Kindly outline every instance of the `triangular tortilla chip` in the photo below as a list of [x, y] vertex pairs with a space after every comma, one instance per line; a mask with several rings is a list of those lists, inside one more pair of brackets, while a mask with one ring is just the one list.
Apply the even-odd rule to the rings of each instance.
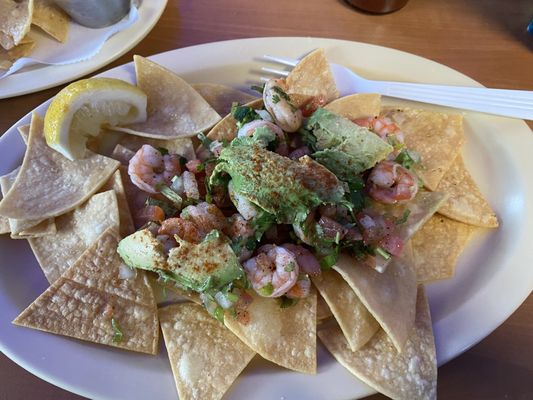
[[219, 115], [224, 116], [230, 113], [232, 105], [235, 102], [242, 104], [248, 103], [256, 99], [259, 96], [254, 96], [239, 90], [223, 85], [211, 83], [198, 83], [191, 85], [210, 105]]
[[455, 160], [442, 179], [435, 190], [447, 193], [449, 197], [439, 210], [440, 213], [448, 217], [468, 224], [485, 227], [493, 228], [498, 227], [498, 220], [493, 210], [481, 193], [478, 187], [465, 167], [461, 154], [458, 154]]
[[160, 323], [176, 385], [178, 393], [180, 399], [190, 399], [217, 400], [222, 398], [224, 394], [255, 355], [251, 350], [217, 320], [208, 314], [202, 306], [190, 303], [183, 303], [166, 307], [159, 310]]
[[398, 353], [388, 336], [382, 331], [378, 332], [365, 347], [355, 352], [351, 351], [338, 325], [317, 332], [320, 339], [335, 358], [340, 363], [358, 378], [381, 393], [394, 399], [402, 400], [425, 399], [429, 400], [436, 399], [437, 371], [435, 346], [428, 303], [423, 287], [419, 287], [416, 303], [416, 318], [413, 328], [402, 353]]
[[306, 373], [316, 373], [316, 291], [313, 291], [308, 297], [300, 300], [294, 305], [282, 309], [279, 302], [272, 299], [253, 295], [253, 300], [244, 312], [244, 318], [234, 318], [230, 316], [226, 316], [224, 323], [230, 330], [253, 350], [264, 358], [288, 369]]
[[5, 217], [0, 216], [0, 234], [3, 234], [10, 233], [9, 220]]
[[185, 81], [171, 71], [147, 59], [136, 55], [134, 59], [138, 87], [146, 93], [148, 101], [147, 106], [148, 117], [145, 122], [133, 124], [122, 127], [113, 127], [113, 129], [122, 131], [136, 135], [153, 138], [166, 139], [195, 136], [200, 132], [207, 130], [217, 123], [221, 118], [215, 110]]
[[381, 110], [381, 96], [378, 94], [373, 94], [363, 93], [361, 94], [355, 94], [339, 98], [326, 105], [324, 108], [338, 115], [346, 118], [352, 120], [369, 117], [374, 117], [379, 115]]
[[320, 96], [328, 103], [339, 97], [339, 95], [333, 75], [331, 71], [330, 66], [323, 49], [317, 49], [301, 59], [287, 77], [286, 80], [288, 87], [287, 93], [291, 94], [293, 93], [307, 95], [316, 97]]
[[34, 0], [34, 7], [32, 23], [40, 28], [59, 42], [65, 42], [67, 38], [70, 22], [69, 16], [57, 6], [56, 6], [52, 0]]
[[120, 229], [119, 229], [121, 237], [125, 237], [135, 232], [135, 229], [132, 216], [129, 207], [123, 182], [122, 170], [119, 168], [113, 175], [107, 183], [102, 187], [101, 192], [104, 192], [110, 190], [114, 191], [116, 196], [120, 223]]
[[331, 310], [351, 348], [354, 352], [364, 346], [377, 331], [380, 326], [359, 299], [352, 288], [348, 284], [336, 271], [331, 270], [327, 271], [325, 270], [318, 276], [312, 278], [313, 283], [317, 288]]
[[15, 219], [44, 219], [60, 215], [72, 210], [85, 201], [107, 181], [120, 164], [118, 161], [88, 152], [86, 158], [73, 161], [68, 160], [59, 153], [47, 146], [43, 134], [43, 119], [34, 112], [32, 118], [29, 141], [20, 172], [11, 189], [0, 203], [0, 214]]
[[119, 144], [135, 153], [137, 151], [145, 144], [151, 145], [152, 147], [159, 148], [163, 148], [169, 151], [170, 154], [177, 154], [189, 160], [196, 158], [194, 150], [194, 147], [190, 138], [183, 138], [164, 140], [131, 135], [125, 135], [119, 142]]
[[[222, 141], [223, 140], [231, 141], [235, 138], [238, 130], [237, 127], [237, 122], [231, 114], [228, 114], [210, 130], [207, 136], [209, 139]], [[254, 109], [261, 109], [263, 106], [263, 99], [256, 99], [249, 103], [245, 104], [245, 105]]]
[[6, 50], [2, 47], [0, 47], [0, 70], [7, 70], [11, 67], [14, 62], [20, 58], [25, 57], [30, 54], [33, 50], [35, 46], [35, 42], [25, 37], [18, 45], [14, 47], [9, 50]]
[[413, 236], [411, 240], [413, 251], [413, 263], [418, 282], [421, 283], [443, 279], [447, 279], [453, 277], [456, 264], [458, 258], [468, 243], [474, 232], [477, 228], [473, 226], [452, 220], [446, 217], [436, 214]]
[[31, 23], [33, 10], [33, 0], [0, 0], [0, 44], [4, 49], [8, 50], [14, 47], [20, 43], [29, 31]]
[[29, 239], [29, 243], [48, 281], [52, 283], [62, 275], [94, 241], [108, 227], [119, 227], [119, 214], [116, 196], [113, 190], [95, 195], [88, 201], [77, 209], [56, 218], [57, 233], [55, 235]]
[[341, 254], [337, 263], [333, 268], [337, 271], [355, 292], [357, 296], [367, 309], [378, 322], [391, 339], [398, 351], [402, 351], [412, 328], [414, 321], [416, 294], [416, 276], [411, 266], [400, 259], [395, 258], [388, 266], [386, 270], [381, 273], [359, 261], [345, 254]]
[[88, 341], [151, 354], [157, 354], [159, 333], [157, 311], [154, 298], [143, 271], [136, 271], [134, 275], [124, 277], [121, 271], [125, 267], [115, 250], [120, 240], [116, 228], [109, 228], [88, 248], [72, 266], [37, 299], [13, 321], [14, 324], [72, 337]]
[[441, 179], [451, 166], [453, 161], [459, 152], [464, 140], [464, 135], [462, 123], [463, 119], [461, 115], [445, 114], [432, 111], [405, 108], [401, 110], [397, 109], [386, 109], [383, 113], [394, 121], [403, 132], [407, 148], [415, 151], [421, 156], [422, 166], [415, 169], [418, 175], [429, 190], [436, 190]]

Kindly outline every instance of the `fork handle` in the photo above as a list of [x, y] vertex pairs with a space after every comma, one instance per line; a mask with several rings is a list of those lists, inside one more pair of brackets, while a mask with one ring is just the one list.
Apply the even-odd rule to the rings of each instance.
[[358, 82], [358, 92], [367, 91], [381, 94], [387, 96], [470, 110], [524, 119], [533, 119], [533, 91], [519, 90], [495, 89], [472, 87], [462, 87], [442, 85], [404, 83], [400, 82], [372, 81], [367, 80], [366, 82]]

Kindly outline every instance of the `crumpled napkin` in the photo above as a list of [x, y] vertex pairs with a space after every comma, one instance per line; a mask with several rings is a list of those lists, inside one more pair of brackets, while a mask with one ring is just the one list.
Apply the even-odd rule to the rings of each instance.
[[116, 33], [125, 29], [132, 25], [139, 17], [137, 7], [132, 6], [128, 15], [114, 25], [98, 29], [88, 28], [80, 25], [74, 22], [71, 22], [66, 43], [60, 43], [49, 36], [38, 28], [32, 28], [29, 34], [30, 38], [35, 41], [35, 47], [30, 57], [19, 58], [8, 70], [0, 73], [0, 79], [11, 74], [20, 69], [26, 66], [34, 64], [65, 65], [87, 60], [96, 55], [100, 50], [105, 42]]

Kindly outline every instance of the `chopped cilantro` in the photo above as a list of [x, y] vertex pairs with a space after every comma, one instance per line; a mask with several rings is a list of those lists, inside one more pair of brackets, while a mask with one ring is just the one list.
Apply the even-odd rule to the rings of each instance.
[[297, 304], [298, 300], [296, 299], [290, 298], [286, 296], [282, 296], [279, 300], [280, 304], [280, 308], [282, 308], [282, 309], [290, 307], [296, 304]]
[[155, 148], [164, 156], [164, 155], [168, 155], [169, 153], [168, 149], [167, 149], [163, 147], [159, 147]]
[[274, 94], [272, 97], [272, 101], [275, 105], [276, 104], [282, 99], [278, 96], [280, 95]]
[[217, 306], [214, 311], [213, 315], [221, 322], [223, 323], [224, 321], [224, 310], [222, 307], [218, 306]]
[[338, 256], [338, 252], [333, 252], [323, 257], [320, 261], [320, 265], [322, 269], [330, 269], [337, 262]]
[[400, 151], [400, 152], [396, 157], [394, 161], [400, 164], [407, 169], [410, 169], [417, 164], [420, 164], [421, 160], [420, 155], [414, 151], [405, 148]]
[[295, 264], [293, 262], [289, 262], [284, 268], [285, 272], [290, 272], [294, 271], [295, 267]]
[[157, 184], [155, 187], [156, 191], [157, 190], [164, 196], [168, 199], [179, 209], [181, 209], [181, 208], [184, 204], [182, 197], [179, 195], [169, 187], [167, 185], [161, 184]]
[[150, 197], [149, 196], [146, 200], [145, 205], [148, 206], [157, 206], [161, 208], [165, 214], [165, 218], [170, 218], [176, 214], [178, 210], [166, 202]]
[[261, 94], [263, 94], [264, 88], [265, 85], [263, 84], [262, 86], [254, 85], [251, 86], [251, 89]]
[[378, 247], [375, 248], [375, 252], [379, 255], [383, 257], [385, 260], [389, 260], [391, 257], [391, 256], [387, 251], [382, 248], [378, 246]]
[[411, 212], [408, 208], [406, 208], [401, 218], [397, 219], [396, 224], [396, 225], [400, 225], [405, 223], [407, 221], [409, 216]]
[[117, 322], [113, 317], [111, 320], [112, 327], [114, 332], [113, 338], [112, 339], [113, 343], [120, 343], [123, 339], [123, 334]]
[[263, 296], [268, 297], [273, 294], [274, 289], [272, 283], [269, 282], [269, 283], [259, 289], [259, 293]]
[[290, 99], [289, 95], [278, 86], [273, 86], [272, 88], [274, 92], [276, 92], [279, 96], [280, 97], [289, 102], [290, 102]]
[[213, 141], [205, 136], [204, 134], [200, 132], [200, 133], [197, 134], [197, 137], [200, 141], [203, 147], [208, 150], [210, 149], [210, 146]]
[[237, 121], [237, 127], [239, 128], [243, 126], [243, 125], [256, 119], [259, 119], [260, 117], [255, 111], [252, 107], [238, 105], [238, 103], [233, 103], [231, 109], [231, 114]]

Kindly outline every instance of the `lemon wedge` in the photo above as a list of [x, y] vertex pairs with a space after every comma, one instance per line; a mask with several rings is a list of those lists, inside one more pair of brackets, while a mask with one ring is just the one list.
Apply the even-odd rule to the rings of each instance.
[[74, 82], [60, 91], [52, 101], [45, 115], [44, 124], [44, 135], [48, 145], [71, 160], [83, 158], [86, 150], [86, 145], [88, 138], [98, 136], [102, 125], [110, 126], [127, 124], [145, 121], [147, 116], [147, 98], [145, 93], [135, 86], [122, 80], [110, 78], [92, 78]]

